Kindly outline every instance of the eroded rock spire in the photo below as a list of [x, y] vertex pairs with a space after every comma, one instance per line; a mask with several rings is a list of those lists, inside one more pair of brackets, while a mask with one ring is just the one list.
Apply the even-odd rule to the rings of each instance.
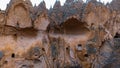
[[65, 4], [66, 3], [68, 4], [74, 2], [74, 0], [66, 0]]
[[53, 8], [56, 9], [61, 7], [61, 4], [59, 0], [56, 0], [55, 4], [54, 4]]

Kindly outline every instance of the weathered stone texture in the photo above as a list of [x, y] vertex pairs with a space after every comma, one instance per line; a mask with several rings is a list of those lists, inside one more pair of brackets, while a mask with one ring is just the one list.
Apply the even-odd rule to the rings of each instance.
[[57, 0], [54, 6], [48, 10], [45, 5], [46, 5], [44, 1], [43, 1], [37, 6], [33, 7], [30, 1], [28, 0], [11, 0], [7, 7], [8, 8], [4, 11], [0, 11], [0, 64], [0, 68], [119, 68], [120, 66], [120, 57], [119, 53], [120, 47], [120, 17], [119, 0], [114, 0], [110, 3], [106, 5], [102, 3], [95, 0], [89, 0], [85, 3], [81, 0], [66, 0], [66, 2], [62, 7], [59, 0]]
[[11, 1], [6, 10], [7, 14], [6, 12], [7, 15], [6, 16], [7, 21], [6, 24], [7, 25], [15, 27], [25, 28], [28, 27], [32, 27], [31, 15], [32, 11], [32, 4], [28, 1], [30, 0], [11, 0]]

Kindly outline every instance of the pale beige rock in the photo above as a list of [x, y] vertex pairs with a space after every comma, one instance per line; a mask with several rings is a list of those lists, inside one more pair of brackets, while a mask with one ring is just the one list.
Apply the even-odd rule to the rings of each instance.
[[40, 30], [47, 30], [47, 28], [50, 22], [49, 22], [48, 18], [43, 17], [39, 16], [35, 21], [34, 24], [34, 28]]
[[7, 14], [6, 21], [7, 19], [6, 25], [9, 25], [10, 26], [23, 28], [32, 27], [31, 15], [32, 11], [32, 4], [28, 1], [30, 0], [24, 0], [26, 1], [22, 0], [11, 0], [11, 1], [8, 5], [7, 10], [6, 8]]
[[5, 24], [5, 12], [4, 11], [0, 11], [0, 26], [4, 26]]
[[[4, 11], [0, 11], [0, 68], [115, 68], [119, 67], [120, 63], [119, 57], [120, 57], [119, 53], [120, 47], [119, 43], [120, 39], [120, 15], [119, 6], [116, 5], [120, 4], [118, 0], [113, 0], [113, 2], [107, 5], [107, 6], [95, 0], [88, 0], [87, 4], [86, 2], [84, 4], [82, 0], [66, 0], [66, 3], [62, 6], [61, 7], [60, 1], [56, 1], [56, 2], [53, 8], [47, 9], [45, 5], [46, 5], [44, 1], [43, 1], [37, 6], [33, 7], [30, 1], [28, 0], [11, 0], [6, 10]], [[115, 5], [117, 7], [114, 9]]]

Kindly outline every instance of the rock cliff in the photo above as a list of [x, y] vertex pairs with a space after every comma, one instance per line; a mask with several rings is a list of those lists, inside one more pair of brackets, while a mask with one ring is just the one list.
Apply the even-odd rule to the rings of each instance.
[[95, 0], [87, 0], [85, 4], [82, 0], [66, 0], [65, 4], [62, 7], [59, 0], [56, 1], [54, 6], [52, 7], [54, 8], [47, 9], [44, 1], [42, 2], [37, 6], [33, 7], [30, 1], [28, 0], [11, 0], [9, 4], [7, 6], [6, 10], [2, 11], [1, 9], [0, 14], [0, 64], [0, 68], [119, 68], [120, 66], [120, 54], [119, 56], [120, 50], [120, 1], [118, 0], [113, 0], [112, 2], [105, 5], [102, 3]]

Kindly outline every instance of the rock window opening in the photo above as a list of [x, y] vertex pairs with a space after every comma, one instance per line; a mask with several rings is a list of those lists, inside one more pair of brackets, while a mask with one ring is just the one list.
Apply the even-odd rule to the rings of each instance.
[[12, 58], [15, 58], [15, 54], [13, 52], [11, 55]]
[[45, 51], [44, 47], [43, 49], [42, 47], [42, 51]]
[[66, 50], [70, 49], [68, 48], [67, 46]]
[[82, 50], [82, 45], [80, 44], [77, 45], [77, 50], [80, 51]]
[[82, 47], [82, 45], [80, 44], [78, 44], [78, 47]]
[[88, 54], [85, 54], [84, 57], [88, 57]]
[[67, 49], [65, 50], [70, 50], [70, 46], [69, 46], [65, 48]]

